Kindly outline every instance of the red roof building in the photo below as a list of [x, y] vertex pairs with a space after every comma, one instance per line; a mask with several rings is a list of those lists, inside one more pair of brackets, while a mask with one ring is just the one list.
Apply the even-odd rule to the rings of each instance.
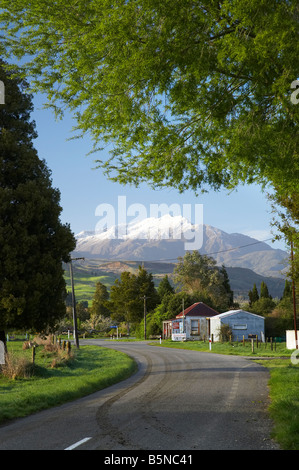
[[172, 340], [182, 341], [189, 340], [199, 340], [208, 339], [210, 332], [210, 324], [209, 319], [219, 314], [220, 313], [202, 302], [197, 302], [180, 312], [172, 322], [171, 335]]
[[203, 317], [205, 318], [214, 316], [219, 314], [219, 312], [218, 312], [202, 302], [197, 302], [185, 309], [176, 316], [176, 318], [182, 318], [183, 316], [187, 317]]

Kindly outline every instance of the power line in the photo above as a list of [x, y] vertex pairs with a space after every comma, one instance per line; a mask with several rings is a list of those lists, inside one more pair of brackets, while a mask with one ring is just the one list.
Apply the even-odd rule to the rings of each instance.
[[[273, 238], [269, 238], [264, 240], [258, 241], [244, 245], [228, 249], [218, 251], [209, 253], [201, 253], [202, 256], [208, 256], [223, 253], [232, 251], [244, 248], [269, 241], [273, 241]], [[108, 263], [111, 262], [117, 262], [115, 261], [122, 262], [137, 262], [138, 260], [119, 259], [113, 260], [108, 260], [104, 259], [102, 260]], [[167, 258], [152, 260], [148, 260], [148, 262], [157, 262], [178, 260], [178, 256], [177, 258]], [[100, 259], [98, 258], [89, 258], [85, 256], [85, 260], [86, 259], [90, 261], [100, 261]]]

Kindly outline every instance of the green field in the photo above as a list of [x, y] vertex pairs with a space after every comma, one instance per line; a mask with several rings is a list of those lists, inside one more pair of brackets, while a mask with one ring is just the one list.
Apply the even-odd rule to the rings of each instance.
[[[113, 285], [115, 280], [118, 276], [112, 273], [102, 274], [96, 274], [85, 269], [80, 267], [76, 267], [74, 271], [74, 286], [75, 292], [76, 302], [88, 301], [90, 307], [95, 290], [97, 282], [101, 282], [109, 289]], [[71, 282], [69, 270], [65, 270], [65, 278], [67, 289], [71, 293]]]
[[[68, 361], [57, 362], [53, 368], [53, 353], [44, 351], [42, 346], [36, 347], [35, 364], [26, 378], [7, 378], [0, 374], [0, 423], [16, 418], [26, 416], [35, 412], [76, 399], [107, 387], [128, 377], [136, 371], [136, 365], [133, 359], [120, 352], [96, 346], [81, 346], [79, 350], [74, 350], [74, 357]], [[30, 365], [32, 361], [32, 349], [22, 351], [22, 342], [12, 341], [8, 343], [8, 351], [16, 357], [25, 357]]]

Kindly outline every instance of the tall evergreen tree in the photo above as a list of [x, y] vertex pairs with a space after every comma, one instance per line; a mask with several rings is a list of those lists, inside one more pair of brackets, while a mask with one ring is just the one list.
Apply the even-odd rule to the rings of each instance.
[[253, 289], [249, 291], [248, 295], [249, 297], [249, 304], [251, 307], [253, 303], [259, 300], [259, 296], [257, 288], [255, 282], [253, 288]]
[[5, 64], [0, 61], [0, 79], [5, 83], [5, 104], [0, 105], [0, 333], [1, 339], [5, 341], [5, 330], [10, 328], [23, 329], [32, 329], [41, 332], [54, 327], [56, 323], [65, 313], [65, 305], [64, 300], [66, 292], [62, 262], [67, 262], [71, 251], [75, 248], [75, 239], [68, 225], [63, 225], [60, 220], [61, 207], [59, 190], [53, 188], [49, 170], [45, 162], [39, 159], [32, 142], [36, 135], [34, 122], [30, 121], [30, 112], [33, 110], [31, 96], [26, 93], [26, 83], [22, 80], [12, 76], [5, 71]]
[[136, 310], [138, 303], [138, 294], [136, 286], [136, 276], [127, 271], [121, 273], [120, 278], [115, 280], [114, 284], [111, 288], [110, 295], [110, 299], [109, 303], [111, 312], [111, 317], [114, 321], [121, 322], [126, 322], [129, 334], [130, 324], [134, 319]]
[[229, 306], [231, 307], [233, 305], [234, 299], [234, 294], [231, 288], [228, 274], [224, 265], [221, 266], [220, 273], [222, 274], [223, 278], [223, 285], [225, 290], [228, 295]]
[[292, 298], [292, 283], [290, 281], [286, 280], [285, 279], [285, 284], [282, 298], [284, 299], [288, 299]]
[[118, 321], [125, 321], [129, 326], [129, 323], [138, 323], [142, 320], [144, 313], [144, 295], [146, 298], [146, 303], [147, 311], [153, 310], [159, 302], [159, 297], [153, 281], [152, 274], [148, 272], [140, 266], [136, 275], [129, 272], [123, 272], [120, 277], [120, 279], [116, 279], [115, 283], [111, 288], [110, 296], [111, 314], [112, 318]]
[[96, 285], [96, 289], [93, 298], [91, 309], [91, 315], [101, 316], [106, 317], [110, 316], [110, 311], [108, 307], [108, 303], [109, 295], [107, 288], [103, 283], [97, 281]]
[[163, 299], [163, 297], [167, 294], [172, 294], [174, 293], [174, 289], [172, 285], [170, 284], [169, 279], [167, 275], [165, 275], [159, 285], [157, 290], [160, 300], [161, 303]]
[[260, 298], [270, 298], [270, 297], [267, 285], [263, 280], [261, 283], [260, 294]]

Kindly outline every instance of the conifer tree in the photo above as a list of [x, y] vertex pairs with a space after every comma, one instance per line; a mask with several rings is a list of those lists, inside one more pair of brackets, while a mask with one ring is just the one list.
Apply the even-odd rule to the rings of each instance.
[[259, 300], [259, 296], [257, 288], [255, 282], [253, 288], [253, 289], [249, 291], [248, 295], [249, 297], [249, 305], [252, 306], [252, 304], [258, 301]]
[[286, 280], [285, 281], [285, 285], [282, 298], [284, 299], [288, 299], [292, 298], [292, 285], [290, 281]]
[[27, 94], [25, 81], [12, 76], [5, 71], [5, 64], [0, 61], [0, 79], [5, 85], [5, 104], [0, 105], [0, 333], [0, 339], [5, 342], [5, 331], [10, 328], [19, 329], [33, 329], [38, 332], [43, 332], [54, 327], [57, 321], [65, 315], [65, 299], [66, 291], [62, 262], [69, 261], [69, 255], [75, 246], [75, 239], [68, 225], [63, 225], [60, 220], [61, 207], [59, 190], [53, 188], [50, 176], [50, 171], [44, 161], [40, 160], [32, 142], [36, 135], [34, 122], [30, 121], [30, 113], [33, 109], [31, 96]]
[[172, 294], [174, 293], [174, 289], [172, 285], [170, 284], [169, 279], [167, 275], [165, 275], [159, 285], [157, 290], [161, 303], [163, 299], [163, 297], [167, 294]]
[[91, 315], [107, 317], [110, 316], [110, 312], [108, 307], [108, 303], [109, 295], [107, 288], [103, 283], [97, 281], [96, 285], [96, 289], [93, 298], [91, 309]]
[[267, 285], [263, 280], [261, 283], [260, 294], [260, 298], [270, 298], [270, 297]]

